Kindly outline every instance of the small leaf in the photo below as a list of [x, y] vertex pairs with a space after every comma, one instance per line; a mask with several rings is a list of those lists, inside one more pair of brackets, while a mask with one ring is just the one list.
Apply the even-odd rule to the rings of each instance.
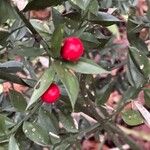
[[25, 111], [27, 104], [26, 100], [21, 93], [20, 93], [16, 91], [12, 90], [9, 92], [9, 96], [12, 104], [17, 111], [21, 112]]
[[28, 122], [24, 122], [23, 127], [23, 131], [26, 136], [31, 140], [37, 144], [39, 145], [46, 146], [44, 145], [49, 145], [50, 143], [50, 141], [48, 133], [39, 126], [37, 124]]
[[143, 119], [138, 111], [133, 110], [129, 110], [127, 111], [122, 113], [122, 117], [123, 121], [129, 125], [134, 126], [138, 125], [143, 123]]
[[65, 67], [65, 66], [60, 63], [62, 62], [57, 61], [55, 63], [54, 61], [53, 67], [55, 71], [56, 71], [58, 76], [64, 85], [66, 89], [70, 99], [72, 107], [74, 110], [74, 106], [76, 102], [78, 96], [79, 90], [79, 83], [77, 77], [66, 68]]
[[23, 11], [25, 11], [25, 12], [30, 10], [34, 10], [43, 9], [47, 7], [60, 5], [61, 4], [67, 0], [33, 0], [29, 2], [26, 6]]
[[51, 84], [54, 78], [55, 74], [55, 72], [50, 68], [51, 69], [47, 69], [42, 76], [34, 88], [34, 90], [30, 100], [28, 104], [26, 109], [27, 109], [40, 98], [40, 97], [48, 88]]
[[19, 147], [14, 136], [12, 135], [10, 138], [9, 142], [9, 146], [8, 150], [19, 150]]
[[63, 38], [64, 32], [64, 25], [62, 24], [58, 26], [55, 30], [52, 36], [51, 42], [51, 46], [53, 54], [55, 57], [59, 57], [60, 55], [60, 51]]
[[64, 63], [64, 66], [68, 68], [73, 70], [73, 71], [85, 74], [96, 74], [109, 73], [108, 71], [104, 69], [100, 66], [93, 62], [92, 60], [84, 58], [82, 58], [76, 63]]
[[70, 114], [63, 114], [63, 112], [59, 112], [59, 119], [65, 129], [69, 132], [74, 133], [78, 132], [78, 131], [75, 127], [73, 119]]

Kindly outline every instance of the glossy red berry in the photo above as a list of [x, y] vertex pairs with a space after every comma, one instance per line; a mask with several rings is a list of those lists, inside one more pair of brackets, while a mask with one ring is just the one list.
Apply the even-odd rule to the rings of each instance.
[[64, 60], [68, 61], [72, 61], [73, 62], [79, 60], [81, 56], [82, 56], [84, 51], [84, 47], [82, 41], [77, 37], [69, 37], [65, 39], [63, 43], [63, 45], [61, 49], [61, 56]]
[[48, 103], [52, 103], [56, 102], [59, 98], [61, 94], [61, 92], [58, 86], [59, 85], [57, 85], [53, 83], [50, 85], [50, 86], [41, 97], [42, 101]]

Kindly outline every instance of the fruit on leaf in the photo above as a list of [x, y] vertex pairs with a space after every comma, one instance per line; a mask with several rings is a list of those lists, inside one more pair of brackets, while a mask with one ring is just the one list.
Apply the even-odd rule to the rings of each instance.
[[53, 83], [49, 86], [49, 87], [41, 97], [42, 101], [46, 103], [52, 103], [56, 102], [59, 98], [61, 94], [60, 88], [59, 88], [57, 84]]
[[73, 62], [79, 60], [81, 56], [82, 56], [84, 51], [84, 47], [82, 41], [77, 37], [69, 37], [67, 38], [63, 41], [63, 45], [61, 49], [61, 56], [64, 60]]

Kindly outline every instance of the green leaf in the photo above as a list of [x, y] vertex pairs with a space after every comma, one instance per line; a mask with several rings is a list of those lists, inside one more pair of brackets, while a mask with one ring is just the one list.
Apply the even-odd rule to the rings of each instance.
[[91, 0], [71, 0], [72, 3], [76, 5], [80, 8], [84, 10], [86, 10], [89, 5]]
[[129, 81], [131, 85], [137, 88], [144, 86], [143, 85], [146, 81], [145, 77], [144, 76], [141, 72], [137, 67], [137, 65], [136, 65], [134, 60], [132, 58], [130, 54], [129, 53], [128, 60], [128, 65], [127, 76]]
[[50, 141], [49, 136], [47, 132], [46, 133], [44, 129], [37, 125], [38, 124], [28, 122], [24, 122], [23, 127], [23, 131], [26, 136], [27, 137], [32, 141], [39, 145], [45, 146], [46, 145], [50, 145]]
[[5, 118], [2, 116], [0, 116], [0, 136], [2, 136], [6, 134], [6, 129]]
[[19, 55], [25, 57], [25, 56], [28, 57], [36, 57], [41, 55], [44, 51], [44, 49], [42, 48], [28, 47], [20, 47], [22, 48], [12, 50], [11, 53], [14, 54]]
[[93, 43], [98, 44], [99, 44], [99, 42], [93, 34], [88, 32], [83, 32], [85, 33], [81, 34], [80, 38], [84, 41]]
[[64, 32], [64, 25], [62, 24], [57, 27], [56, 28], [52, 36], [51, 42], [51, 46], [54, 57], [59, 57], [60, 55], [60, 51], [63, 38]]
[[9, 96], [12, 104], [16, 110], [16, 111], [23, 112], [25, 111], [27, 104], [26, 100], [21, 93], [20, 93], [16, 91], [12, 90], [9, 92]]
[[66, 89], [69, 96], [72, 107], [74, 110], [74, 106], [76, 102], [78, 96], [79, 90], [79, 83], [77, 77], [71, 72], [66, 68], [65, 67], [61, 62], [57, 61], [55, 63], [54, 61], [53, 67], [55, 71], [56, 71], [58, 76], [62, 82], [65, 87], [65, 89]]
[[108, 99], [110, 95], [114, 89], [114, 82], [109, 83], [107, 86], [106, 84], [105, 91], [102, 92], [99, 96], [99, 98], [97, 98], [97, 105], [100, 106], [105, 103]]
[[98, 12], [97, 15], [90, 13], [89, 14], [87, 20], [96, 24], [104, 25], [108, 25], [108, 26], [113, 24], [116, 23], [120, 22], [120, 20], [114, 16], [108, 13], [102, 12]]
[[23, 11], [25, 12], [30, 10], [34, 10], [43, 9], [47, 7], [60, 5], [61, 4], [67, 0], [33, 0], [29, 2], [26, 6]]
[[131, 126], [135, 126], [143, 123], [143, 119], [138, 111], [133, 110], [129, 110], [127, 111], [122, 113], [122, 118], [125, 123]]
[[38, 82], [34, 88], [34, 90], [30, 100], [28, 104], [26, 109], [27, 109], [40, 98], [42, 94], [46, 91], [51, 84], [54, 78], [55, 74], [55, 72], [50, 68], [46, 70]]
[[56, 143], [60, 142], [61, 139], [60, 138], [58, 135], [59, 123], [59, 122], [52, 112], [50, 113], [47, 111], [41, 108], [39, 112], [38, 121], [38, 125], [40, 125], [48, 134], [49, 132], [50, 139], [52, 143], [52, 144], [56, 144]]
[[23, 63], [16, 61], [8, 61], [4, 63], [0, 63], [0, 70], [8, 73], [15, 73], [23, 70]]
[[137, 67], [142, 74], [144, 74], [145, 77], [148, 78], [150, 77], [150, 66], [149, 68], [150, 64], [150, 61], [146, 55], [141, 51], [140, 51], [137, 49], [133, 47], [132, 47], [130, 48], [129, 49], [130, 55], [134, 62]]
[[9, 142], [9, 146], [8, 150], [19, 150], [19, 147], [14, 136], [12, 135], [10, 138]]
[[150, 107], [150, 89], [149, 88], [145, 88], [144, 91], [144, 98], [146, 106]]
[[88, 10], [92, 13], [95, 14], [97, 14], [99, 9], [99, 5], [97, 0], [91, 0]]
[[0, 45], [5, 45], [6, 41], [10, 34], [8, 31], [1, 31], [0, 29]]
[[52, 18], [54, 25], [55, 28], [59, 27], [59, 24], [63, 24], [64, 23], [64, 19], [61, 13], [57, 10], [53, 8], [52, 9]]
[[81, 58], [78, 62], [74, 63], [70, 63], [69, 61], [69, 63], [65, 62], [64, 65], [66, 67], [76, 72], [82, 73], [85, 74], [96, 74], [109, 73], [108, 71], [104, 69], [100, 66], [93, 62], [92, 60], [84, 58]]
[[69, 132], [74, 133], [78, 132], [78, 131], [75, 126], [74, 124], [73, 117], [72, 119], [71, 114], [64, 114], [63, 112], [59, 112], [59, 120], [62, 124], [65, 129]]
[[59, 122], [58, 121], [52, 113], [50, 113], [47, 111], [41, 108], [39, 112], [38, 121], [39, 124], [42, 128], [43, 126], [47, 133], [48, 131], [48, 133], [51, 132], [55, 134], [58, 134], [59, 123], [58, 125]]
[[[9, 0], [0, 0], [0, 15], [1, 13], [0, 18], [0, 24], [4, 23], [9, 19], [14, 19], [16, 16], [16, 14], [13, 8], [12, 8]], [[6, 15], [3, 15], [4, 14]]]

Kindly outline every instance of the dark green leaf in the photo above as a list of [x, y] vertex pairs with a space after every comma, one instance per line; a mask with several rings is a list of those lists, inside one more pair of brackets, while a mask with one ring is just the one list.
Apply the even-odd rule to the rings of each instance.
[[9, 146], [8, 150], [19, 150], [19, 147], [14, 136], [12, 135], [10, 138], [9, 142]]
[[106, 102], [108, 99], [114, 88], [114, 82], [109, 83], [107, 86], [106, 84], [105, 91], [102, 91], [104, 92], [100, 94], [98, 99], [97, 100], [97, 105], [100, 106], [105, 103], [106, 103]]
[[8, 61], [4, 63], [0, 63], [0, 70], [8, 73], [15, 73], [19, 71], [22, 71], [23, 69], [23, 63], [16, 61]]
[[34, 10], [43, 9], [47, 7], [60, 5], [61, 4], [67, 0], [33, 0], [29, 2], [26, 6], [23, 11], [25, 11], [25, 12], [30, 10]]
[[73, 119], [70, 114], [63, 114], [63, 112], [59, 112], [59, 120], [62, 124], [65, 129], [69, 132], [74, 133], [78, 132], [78, 131], [75, 126], [74, 123]]
[[80, 38], [84, 41], [93, 43], [98, 44], [99, 44], [99, 42], [93, 34], [88, 32], [83, 32], [85, 33], [81, 34]]
[[59, 57], [60, 55], [60, 51], [63, 38], [64, 32], [64, 25], [62, 24], [57, 27], [56, 28], [52, 36], [51, 42], [51, 46], [54, 57]]
[[55, 71], [56, 71], [58, 76], [64, 85], [66, 89], [70, 99], [72, 107], [74, 110], [74, 106], [76, 102], [78, 96], [79, 90], [79, 83], [77, 78], [74, 73], [71, 72], [66, 68], [65, 67], [61, 62], [57, 61], [55, 63], [54, 61], [53, 67]]
[[55, 72], [50, 68], [51, 69], [47, 69], [42, 76], [34, 88], [34, 90], [30, 100], [27, 106], [27, 109], [40, 98], [40, 97], [48, 88], [52, 82], [54, 78], [55, 74]]
[[138, 111], [133, 110], [129, 110], [127, 111], [122, 113], [122, 118], [126, 124], [127, 123], [129, 125], [133, 126], [138, 125], [143, 123], [143, 119]]
[[137, 67], [135, 63], [135, 62], [129, 54], [128, 59], [128, 65], [127, 76], [129, 81], [131, 85], [136, 87], [137, 88], [142, 87], [140, 86], [144, 86], [143, 85], [146, 81], [144, 76]]
[[9, 36], [10, 35], [8, 31], [0, 31], [0, 45], [5, 45], [6, 41]]
[[53, 8], [52, 9], [52, 16], [55, 29], [56, 28], [60, 25], [58, 24], [63, 24], [64, 22], [64, 21], [63, 17], [59, 11]]
[[50, 141], [48, 133], [39, 126], [37, 124], [28, 122], [24, 122], [23, 127], [23, 131], [26, 136], [31, 140], [39, 145], [49, 145], [50, 143]]
[[98, 12], [98, 14], [97, 15], [90, 13], [89, 14], [87, 20], [88, 18], [88, 21], [98, 24], [103, 25], [112, 25], [112, 24], [120, 22], [120, 20], [114, 16], [110, 14], [103, 12]]
[[78, 62], [74, 63], [64, 63], [64, 66], [76, 72], [79, 72], [85, 74], [95, 74], [110, 73], [104, 69], [100, 66], [93, 62], [92, 60], [84, 58], [81, 58]]
[[22, 48], [12, 50], [11, 53], [25, 57], [25, 56], [28, 57], [36, 57], [41, 55], [44, 51], [44, 49], [42, 48], [28, 47], [20, 47]]
[[26, 108], [27, 104], [26, 100], [21, 93], [20, 93], [16, 91], [11, 90], [9, 93], [9, 96], [12, 104], [16, 110], [20, 112], [24, 112], [24, 111]]
[[47, 111], [43, 109], [40, 109], [38, 118], [38, 122], [40, 126], [44, 127], [44, 128], [48, 133], [51, 132], [55, 134], [58, 134], [58, 127], [59, 129], [58, 121], [56, 122], [57, 119], [56, 118], [54, 119], [55, 116], [51, 113], [50, 113]]
[[148, 78], [150, 77], [150, 66], [149, 68], [150, 64], [150, 61], [146, 55], [141, 51], [140, 51], [137, 49], [133, 47], [131, 47], [129, 53], [130, 51], [130, 56], [134, 62], [136, 66], [139, 70], [140, 73], [141, 71], [142, 75], [143, 73], [145, 77]]
[[13, 9], [14, 8], [12, 8], [9, 0], [0, 0], [0, 15], [1, 13], [0, 18], [0, 24], [3, 23], [4, 23], [9, 19], [13, 19], [17, 16], [16, 15]]
[[86, 10], [86, 9], [89, 5], [91, 0], [71, 0], [72, 3], [76, 5], [80, 8], [84, 10]]
[[6, 129], [5, 118], [2, 116], [0, 116], [0, 136], [7, 134], [6, 133]]
[[150, 107], [150, 89], [149, 88], [145, 88], [144, 91], [144, 98], [146, 106]]

